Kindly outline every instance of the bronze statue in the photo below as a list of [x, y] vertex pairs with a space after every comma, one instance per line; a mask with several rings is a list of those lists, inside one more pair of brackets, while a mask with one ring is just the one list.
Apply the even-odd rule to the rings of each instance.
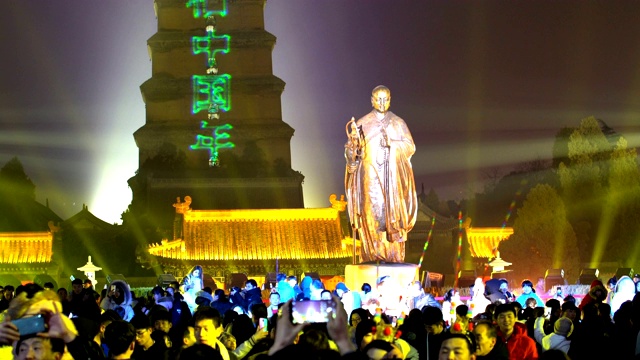
[[418, 206], [414, 176], [410, 160], [415, 151], [415, 145], [405, 121], [389, 111], [390, 101], [390, 90], [384, 86], [379, 86], [373, 89], [371, 99], [373, 110], [355, 122], [353, 117], [347, 125], [347, 134], [348, 140], [345, 146], [346, 167], [345, 182], [349, 214], [354, 233], [361, 241], [361, 262], [381, 261], [400, 263], [404, 261], [407, 234], [415, 224]]

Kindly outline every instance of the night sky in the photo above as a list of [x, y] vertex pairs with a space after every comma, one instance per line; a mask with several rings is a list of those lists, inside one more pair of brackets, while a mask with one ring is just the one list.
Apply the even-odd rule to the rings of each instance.
[[[357, 118], [370, 111], [370, 89], [382, 83], [392, 91], [391, 110], [406, 120], [418, 148], [413, 160], [417, 184], [436, 189], [441, 198], [458, 200], [467, 196], [469, 189], [480, 191], [487, 172], [499, 167], [504, 175], [516, 164], [535, 159], [550, 159], [554, 135], [564, 126], [578, 127], [580, 119], [595, 115], [628, 139], [630, 146], [640, 146], [640, 5], [635, 1], [478, 1], [268, 0], [265, 9], [266, 30], [278, 37], [273, 54], [273, 73], [287, 83], [282, 98], [283, 120], [295, 129], [292, 145], [293, 168], [305, 174], [304, 192], [306, 207], [327, 207], [330, 193], [343, 194], [345, 124], [353, 115]], [[65, 219], [80, 210], [83, 204], [104, 221], [117, 222], [132, 198], [126, 180], [135, 174], [138, 155], [132, 133], [144, 124], [145, 112], [139, 86], [152, 75], [145, 42], [157, 29], [152, 0], [72, 1], [0, 1], [0, 166], [16, 155], [36, 185], [38, 202], [49, 200], [51, 208]]]

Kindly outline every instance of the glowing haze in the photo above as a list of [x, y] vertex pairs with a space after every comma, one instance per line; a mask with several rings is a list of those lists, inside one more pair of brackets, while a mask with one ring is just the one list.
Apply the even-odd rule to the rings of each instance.
[[[533, 2], [422, 1], [404, 0], [385, 1], [353, 0], [348, 1], [268, 0], [265, 7], [265, 28], [278, 38], [273, 54], [273, 73], [287, 83], [282, 97], [283, 119], [295, 129], [292, 145], [293, 168], [305, 174], [304, 191], [306, 207], [327, 207], [330, 193], [343, 194], [345, 124], [352, 116], [359, 117], [371, 110], [369, 95], [375, 85], [386, 84], [392, 91], [391, 110], [406, 120], [418, 148], [413, 163], [418, 183], [437, 190], [443, 198], [461, 198], [469, 187], [477, 189], [486, 169], [496, 167], [507, 169], [520, 162], [540, 158], [550, 158], [554, 135], [563, 126], [578, 126], [579, 120], [592, 114], [626, 137], [631, 147], [640, 145], [640, 41], [640, 9], [635, 1], [599, 2], [561, 2], [540, 0]], [[126, 182], [138, 168], [138, 154], [132, 133], [144, 124], [145, 112], [139, 86], [152, 75], [145, 41], [157, 31], [152, 1], [59, 1], [0, 1], [0, 40], [3, 45], [0, 90], [0, 166], [16, 155], [37, 187], [37, 198], [66, 219], [87, 204], [91, 212], [108, 222], [120, 222], [120, 216], [132, 199]]]

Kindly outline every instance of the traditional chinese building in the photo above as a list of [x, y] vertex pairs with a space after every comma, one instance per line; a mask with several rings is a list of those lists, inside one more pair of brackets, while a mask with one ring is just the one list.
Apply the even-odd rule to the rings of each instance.
[[165, 272], [181, 277], [194, 265], [202, 265], [205, 272], [214, 277], [228, 279], [233, 273], [242, 273], [252, 276], [262, 276], [275, 271], [298, 275], [302, 273], [312, 271], [322, 275], [332, 275], [343, 274], [345, 265], [352, 263], [353, 249], [353, 242], [345, 230], [345, 202], [331, 196], [332, 206], [327, 208], [307, 209], [245, 209], [223, 210], [194, 210], [175, 207], [180, 229], [174, 233], [184, 235], [171, 240], [164, 240], [159, 244], [149, 245], [149, 251]]
[[292, 169], [290, 143], [294, 130], [282, 120], [280, 97], [286, 84], [272, 73], [272, 52], [276, 38], [264, 29], [264, 0], [155, 0], [154, 6], [158, 22], [158, 31], [147, 41], [152, 67], [152, 76], [140, 87], [146, 107], [146, 122], [134, 135], [139, 151], [139, 172], [128, 181], [133, 193], [132, 209], [146, 215], [157, 225], [170, 224], [173, 214], [165, 204], [187, 193], [194, 197], [194, 207], [201, 209], [270, 209], [303, 207], [302, 174]]

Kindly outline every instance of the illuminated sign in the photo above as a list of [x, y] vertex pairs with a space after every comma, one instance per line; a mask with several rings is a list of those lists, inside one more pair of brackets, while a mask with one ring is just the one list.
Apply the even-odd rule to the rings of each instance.
[[[187, 0], [186, 6], [193, 9], [194, 18], [206, 18], [206, 36], [193, 36], [191, 39], [193, 55], [206, 54], [207, 60], [206, 76], [197, 74], [192, 76], [192, 114], [197, 114], [203, 111], [207, 111], [207, 119], [211, 121], [220, 119], [219, 111], [228, 112], [231, 107], [230, 86], [231, 74], [218, 74], [219, 70], [217, 65], [216, 56], [219, 52], [226, 55], [229, 51], [230, 35], [216, 35], [216, 16], [227, 16], [227, 0], [210, 1], [206, 0]], [[201, 121], [201, 129], [212, 130], [207, 134], [196, 134], [196, 143], [189, 147], [193, 150], [205, 150], [209, 152], [209, 166], [219, 166], [219, 149], [226, 149], [235, 147], [235, 143], [228, 141], [231, 135], [227, 132], [233, 128], [230, 124], [214, 125], [207, 121]], [[213, 4], [220, 5], [215, 9], [211, 8]]]
[[[233, 129], [232, 125], [228, 124], [217, 126], [208, 126], [208, 121], [201, 121], [201, 129], [211, 129], [211, 136], [200, 135], [196, 135], [196, 144], [191, 145], [190, 148], [194, 150], [209, 150], [210, 162], [218, 160], [218, 149], [231, 148], [236, 146], [230, 142], [224, 142], [231, 137], [226, 131]], [[210, 167], [218, 165], [210, 163]]]

